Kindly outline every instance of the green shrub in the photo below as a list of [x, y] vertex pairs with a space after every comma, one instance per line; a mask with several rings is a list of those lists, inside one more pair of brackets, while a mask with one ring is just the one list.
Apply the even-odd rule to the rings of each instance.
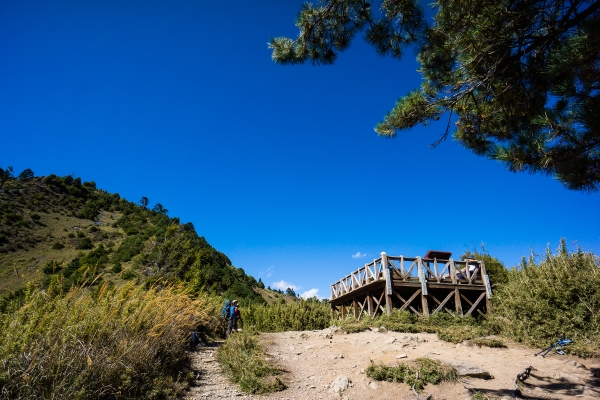
[[244, 330], [244, 332], [237, 332], [232, 334], [224, 345], [220, 347], [217, 353], [217, 358], [226, 374], [232, 382], [239, 384], [241, 390], [247, 393], [258, 394], [264, 394], [284, 390], [287, 386], [277, 377], [282, 372], [267, 361], [265, 351], [259, 344], [255, 333]]
[[84, 237], [76, 247], [76, 249], [81, 250], [89, 250], [93, 248], [93, 243], [92, 243], [90, 238]]
[[568, 253], [564, 239], [557, 254], [553, 255], [547, 250], [546, 258], [538, 264], [531, 259], [519, 268], [510, 271], [508, 282], [500, 287], [494, 297], [494, 313], [497, 317], [489, 322], [502, 336], [540, 348], [548, 346], [564, 335], [575, 340], [573, 344], [565, 347], [565, 351], [582, 355], [599, 354], [600, 346], [600, 262], [597, 256], [580, 251]]
[[59, 250], [63, 249], [65, 247], [62, 243], [58, 242], [57, 242], [53, 244], [52, 249]]
[[420, 358], [416, 360], [416, 368], [402, 363], [395, 367], [371, 363], [365, 371], [367, 376], [375, 380], [393, 382], [403, 382], [418, 391], [423, 390], [427, 383], [437, 384], [443, 381], [454, 382], [458, 380], [458, 372], [451, 366], [443, 364], [439, 361], [426, 358]]

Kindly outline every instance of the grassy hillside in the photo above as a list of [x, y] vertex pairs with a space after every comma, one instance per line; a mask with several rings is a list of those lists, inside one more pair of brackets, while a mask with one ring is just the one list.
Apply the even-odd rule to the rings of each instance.
[[255, 291], [258, 282], [239, 268], [233, 267], [228, 257], [215, 249], [202, 237], [198, 236], [192, 223], [183, 223], [177, 218], [168, 217], [166, 208], [159, 204], [152, 209], [147, 209], [147, 198], [141, 206], [97, 188], [94, 182], [82, 182], [80, 178], [55, 176], [37, 177], [31, 175], [6, 180], [0, 193], [0, 297], [18, 293], [32, 280], [36, 280], [46, 287], [53, 281], [58, 281], [64, 291], [75, 285], [85, 283], [97, 285], [104, 281], [114, 283], [133, 280], [148, 287], [157, 281], [174, 283], [183, 282], [195, 293], [203, 292], [239, 298], [249, 302], [265, 302]]

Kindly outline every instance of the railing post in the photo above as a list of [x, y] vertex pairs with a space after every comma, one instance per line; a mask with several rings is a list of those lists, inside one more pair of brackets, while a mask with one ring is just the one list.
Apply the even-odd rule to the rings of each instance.
[[417, 263], [419, 279], [421, 282], [421, 298], [423, 315], [427, 318], [429, 315], [428, 303], [427, 280], [425, 274], [421, 257], [417, 257]]
[[385, 295], [386, 303], [386, 309], [387, 315], [392, 315], [392, 300], [393, 288], [391, 276], [386, 253], [382, 251], [381, 256], [381, 261], [384, 274], [386, 282], [386, 291]]

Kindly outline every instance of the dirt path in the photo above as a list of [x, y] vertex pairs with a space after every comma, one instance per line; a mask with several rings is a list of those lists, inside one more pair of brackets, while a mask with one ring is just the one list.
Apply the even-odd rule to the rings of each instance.
[[462, 383], [434, 385], [428, 385], [421, 395], [432, 394], [432, 399], [471, 399], [472, 390], [480, 391], [491, 399], [513, 399], [515, 394], [514, 378], [526, 367], [532, 366], [531, 376], [525, 382], [522, 398], [541, 399], [600, 399], [600, 360], [587, 360], [550, 353], [546, 358], [534, 357], [536, 350], [516, 345], [503, 349], [481, 348], [464, 343], [456, 345], [438, 340], [436, 335], [370, 331], [352, 334], [345, 334], [327, 329], [319, 331], [275, 333], [261, 334], [261, 341], [274, 361], [286, 371], [283, 378], [289, 388], [284, 391], [266, 396], [252, 396], [240, 394], [221, 374], [212, 348], [199, 351], [195, 360], [196, 367], [201, 373], [197, 385], [186, 399], [232, 398], [291, 399], [340, 399], [339, 392], [331, 390], [332, 382], [340, 375], [346, 376], [351, 382], [349, 387], [342, 392], [342, 399], [417, 399], [407, 384], [374, 381], [363, 373], [371, 361], [395, 366], [399, 362], [409, 362], [420, 357], [428, 357], [445, 362], [461, 361], [473, 364], [490, 373], [495, 379], [461, 378]]

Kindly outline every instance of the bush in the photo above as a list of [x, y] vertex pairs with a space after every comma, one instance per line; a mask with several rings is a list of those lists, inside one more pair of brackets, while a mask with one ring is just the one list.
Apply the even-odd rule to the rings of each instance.
[[93, 248], [93, 243], [92, 243], [90, 238], [84, 237], [76, 247], [76, 249], [81, 250], [89, 250]]
[[366, 375], [375, 380], [393, 382], [404, 382], [418, 391], [423, 390], [427, 383], [437, 384], [443, 381], [456, 382], [458, 379], [458, 373], [453, 367], [443, 364], [439, 361], [426, 358], [420, 358], [416, 360], [416, 368], [402, 363], [395, 367], [386, 366], [382, 364], [377, 364], [371, 363], [365, 371]]
[[53, 244], [52, 249], [56, 250], [60, 250], [64, 248], [65, 247], [62, 243], [58, 242], [57, 242]]
[[39, 398], [107, 399], [112, 398], [163, 399], [176, 398], [186, 386], [188, 357], [185, 350], [189, 341], [189, 333], [199, 323], [208, 327], [215, 322], [206, 311], [208, 300], [204, 298], [193, 300], [178, 288], [168, 287], [161, 290], [152, 289], [145, 291], [131, 284], [111, 288], [106, 282], [93, 293], [85, 289], [74, 289], [63, 296], [57, 295], [55, 283], [46, 291], [28, 289], [24, 306], [11, 314], [2, 316], [0, 320], [0, 358], [3, 364], [0, 399]]
[[497, 291], [494, 300], [494, 314], [498, 317], [491, 322], [502, 335], [516, 341], [537, 347], [546, 347], [564, 335], [575, 340], [573, 344], [565, 347], [565, 351], [585, 356], [598, 354], [600, 350], [600, 288], [600, 261], [594, 254], [580, 251], [568, 253], [564, 239], [557, 255], [552, 255], [548, 250], [545, 259], [538, 264], [531, 259], [519, 268], [510, 271], [508, 282]]

